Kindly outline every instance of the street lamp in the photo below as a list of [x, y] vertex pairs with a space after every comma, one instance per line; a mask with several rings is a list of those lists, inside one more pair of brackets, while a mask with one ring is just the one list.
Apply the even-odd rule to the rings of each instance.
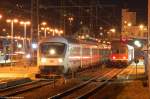
[[46, 37], [46, 31], [49, 30], [49, 27], [46, 27], [47, 23], [48, 22], [42, 22], [41, 25], [44, 26], [40, 29], [43, 30], [44, 30], [44, 37]]
[[20, 24], [24, 26], [24, 33], [23, 46], [24, 52], [26, 52], [26, 29], [27, 25], [30, 25], [30, 21], [21, 21]]
[[44, 26], [46, 26], [48, 24], [45, 22], [40, 23]]
[[117, 31], [115, 30], [117, 29], [113, 28], [109, 30], [114, 33]]
[[132, 23], [130, 22], [126, 25], [129, 27], [133, 26], [132, 25]]
[[139, 27], [141, 30], [145, 27], [144, 26], [143, 24], [140, 24]]
[[70, 23], [75, 19], [73, 17], [69, 17], [68, 19]]
[[13, 52], [13, 38], [14, 34], [13, 27], [14, 23], [17, 23], [19, 21], [16, 19], [7, 19], [6, 22], [11, 24], [11, 55], [12, 53], [11, 58], [11, 68], [12, 66], [12, 61], [13, 59], [12, 60], [13, 56], [12, 58]]
[[64, 33], [63, 30], [60, 30], [58, 35], [60, 36], [61, 35]]
[[144, 36], [143, 34], [144, 30], [144, 26], [145, 25], [141, 24], [139, 26], [139, 36], [145, 37]]
[[51, 29], [48, 27], [42, 27], [41, 30], [44, 30], [44, 37], [48, 36], [47, 35], [47, 33], [46, 35], [47, 30]]

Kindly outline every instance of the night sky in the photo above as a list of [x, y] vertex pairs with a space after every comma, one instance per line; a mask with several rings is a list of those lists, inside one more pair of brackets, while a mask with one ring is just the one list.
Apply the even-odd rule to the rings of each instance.
[[[80, 4], [78, 5], [83, 4], [88, 5], [88, 2], [93, 1], [97, 3], [98, 2], [100, 4], [114, 4], [121, 7], [122, 8], [128, 8], [132, 11], [136, 11], [138, 16], [138, 18], [141, 22], [142, 19], [143, 21], [148, 19], [146, 19], [147, 13], [147, 0], [43, 0], [39, 0], [41, 6], [42, 5], [48, 6], [53, 5], [60, 5], [60, 3], [61, 1], [65, 2], [64, 1], [69, 4], [71, 4], [73, 2]], [[12, 8], [16, 6], [18, 5], [16, 4], [19, 4], [25, 7], [22, 8], [26, 9], [30, 9], [30, 6], [31, 0], [0, 0], [1, 4], [0, 2], [0, 7]]]
[[[106, 26], [110, 25], [117, 26], [119, 27], [121, 23], [121, 9], [123, 8], [127, 8], [131, 11], [133, 11], [137, 12], [137, 22], [138, 24], [141, 23], [147, 24], [147, 0], [39, 0], [39, 4], [40, 10], [39, 8], [40, 17], [40, 21], [46, 20], [47, 21], [57, 26], [60, 26], [62, 18], [59, 18], [63, 15], [67, 13], [69, 17], [71, 15], [75, 16], [79, 16], [79, 13], [83, 13], [81, 14], [83, 15], [90, 16], [89, 8], [83, 9], [82, 7], [81, 12], [80, 11], [78, 7], [78, 9], [74, 8], [68, 8], [62, 11], [61, 12], [60, 8], [49, 8], [52, 6], [80, 6], [78, 5], [82, 6], [97, 5], [101, 7], [98, 10], [98, 25], [102, 25]], [[7, 17], [16, 16], [20, 18], [26, 18], [30, 19], [31, 15], [31, 10], [30, 12], [31, 6], [31, 0], [0, 0], [0, 12], [5, 14]], [[74, 19], [78, 20], [77, 21], [77, 23], [73, 23], [77, 26], [79, 25], [80, 21], [81, 20], [85, 21], [86, 24], [90, 24], [87, 22], [91, 22], [91, 16], [89, 19], [83, 18], [85, 17], [81, 18], [78, 17]], [[115, 7], [113, 11], [112, 8], [106, 8], [102, 5], [115, 5]], [[97, 21], [94, 19], [92, 19], [93, 23]], [[78, 29], [76, 28], [78, 27], [74, 27], [74, 30]], [[92, 12], [93, 16], [95, 13], [96, 12]], [[106, 17], [106, 16], [110, 16], [111, 17]]]

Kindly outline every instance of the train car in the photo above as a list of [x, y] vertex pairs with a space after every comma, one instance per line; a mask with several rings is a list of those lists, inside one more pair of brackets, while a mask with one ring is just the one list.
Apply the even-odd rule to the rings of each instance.
[[112, 44], [112, 50], [111, 48], [112, 53], [110, 54], [110, 58], [109, 65], [112, 66], [112, 65], [122, 67], [122, 66], [126, 66], [130, 64], [134, 59], [134, 47], [131, 46], [127, 44], [119, 43], [114, 43], [116, 44]]
[[100, 47], [98, 47], [98, 43], [94, 42], [90, 42], [76, 39], [71, 38], [59, 37], [54, 37], [52, 38], [48, 38], [40, 41], [38, 50], [37, 63], [38, 61], [39, 73], [37, 74], [43, 75], [47, 75], [56, 74], [56, 75], [69, 73], [70, 72], [74, 72], [78, 70], [78, 69], [87, 68], [94, 65], [98, 64], [100, 61], [102, 56], [100, 54]]

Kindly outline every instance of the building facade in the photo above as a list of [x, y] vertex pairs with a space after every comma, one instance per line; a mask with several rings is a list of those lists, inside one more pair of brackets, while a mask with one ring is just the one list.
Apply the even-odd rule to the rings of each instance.
[[122, 24], [121, 33], [122, 37], [127, 38], [136, 38], [143, 39], [147, 39], [147, 26], [146, 26], [142, 24], [137, 24], [136, 21], [136, 12], [132, 12], [127, 9], [122, 9]]

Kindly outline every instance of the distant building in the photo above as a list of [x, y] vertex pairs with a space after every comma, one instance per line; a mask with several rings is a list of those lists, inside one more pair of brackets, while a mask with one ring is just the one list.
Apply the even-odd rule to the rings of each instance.
[[127, 9], [122, 9], [122, 26], [121, 33], [122, 37], [129, 38], [133, 38], [146, 39], [147, 37], [147, 26], [141, 25], [143, 26], [138, 25], [136, 22], [136, 12], [132, 12]]

